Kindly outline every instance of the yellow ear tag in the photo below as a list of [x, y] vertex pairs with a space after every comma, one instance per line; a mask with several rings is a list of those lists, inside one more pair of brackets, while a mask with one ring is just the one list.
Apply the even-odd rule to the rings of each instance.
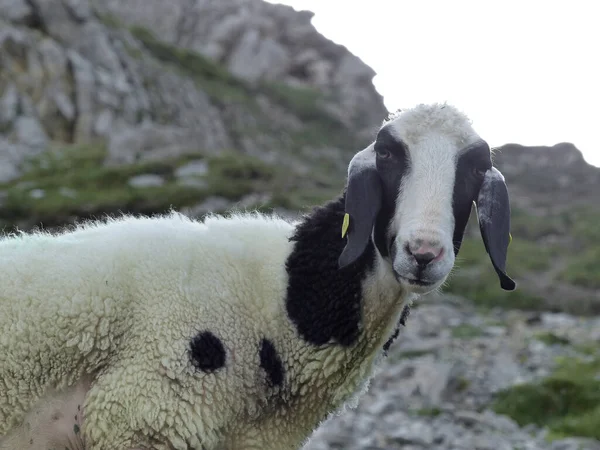
[[342, 238], [344, 238], [346, 234], [349, 227], [349, 223], [350, 217], [348, 213], [347, 212], [344, 216], [342, 227]]
[[509, 233], [509, 241], [508, 246], [509, 244], [509, 247], [512, 242], [512, 235], [513, 234]]

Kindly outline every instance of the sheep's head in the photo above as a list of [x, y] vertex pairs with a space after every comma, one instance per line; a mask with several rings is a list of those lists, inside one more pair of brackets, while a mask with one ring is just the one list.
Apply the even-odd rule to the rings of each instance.
[[504, 290], [513, 290], [516, 284], [505, 272], [507, 249], [510, 238], [510, 210], [508, 193], [503, 176], [492, 164], [490, 146], [473, 131], [469, 119], [451, 105], [421, 105], [393, 116], [382, 125], [373, 143], [355, 155], [349, 166], [345, 203], [348, 216], [347, 243], [339, 259], [339, 266], [343, 268], [353, 263], [362, 255], [371, 239], [382, 256], [390, 263], [397, 281], [407, 290], [418, 293], [426, 293], [439, 287], [448, 277], [460, 248], [473, 203], [476, 205], [482, 239]]

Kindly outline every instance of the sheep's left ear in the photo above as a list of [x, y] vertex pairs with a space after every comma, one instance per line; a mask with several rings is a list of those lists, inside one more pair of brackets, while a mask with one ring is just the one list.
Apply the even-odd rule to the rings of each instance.
[[381, 207], [382, 199], [382, 187], [380, 178], [376, 168], [375, 155], [371, 146], [356, 155], [350, 163], [345, 200], [345, 220], [340, 228], [341, 238], [347, 237], [347, 243], [338, 260], [339, 267], [343, 268], [355, 262], [364, 252], [370, 239], [375, 221]]
[[507, 250], [510, 243], [510, 207], [508, 191], [503, 174], [493, 167], [486, 172], [479, 192], [476, 204], [477, 208], [477, 213], [480, 230], [486, 250], [498, 275], [502, 289], [510, 291], [515, 289], [515, 283], [506, 273]]

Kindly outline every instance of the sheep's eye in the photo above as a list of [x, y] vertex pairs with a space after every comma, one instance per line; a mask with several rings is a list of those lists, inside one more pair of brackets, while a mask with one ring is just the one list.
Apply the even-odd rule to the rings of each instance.
[[377, 150], [377, 155], [382, 159], [386, 159], [390, 157], [391, 157], [391, 155], [390, 151], [386, 150]]
[[472, 170], [473, 175], [477, 178], [482, 178], [484, 177], [487, 170], [476, 167], [475, 166]]

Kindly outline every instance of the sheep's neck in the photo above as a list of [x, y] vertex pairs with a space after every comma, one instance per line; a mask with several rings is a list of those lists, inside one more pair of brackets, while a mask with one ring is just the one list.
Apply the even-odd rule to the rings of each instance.
[[338, 266], [338, 259], [347, 242], [341, 235], [342, 224], [345, 211], [345, 195], [336, 199], [317, 209], [300, 223], [291, 239], [295, 245], [286, 265], [289, 278], [286, 304], [288, 315], [305, 341], [316, 346], [334, 343], [346, 348], [356, 345], [362, 332], [369, 332], [378, 322], [384, 323], [390, 320], [386, 306], [397, 306], [400, 287], [394, 279], [390, 265], [382, 259], [371, 240], [362, 256], [350, 267], [340, 270]]
[[320, 379], [315, 385], [324, 384], [323, 391], [332, 393], [331, 401], [326, 405], [336, 407], [350, 396], [371, 373], [374, 359], [381, 354], [385, 343], [394, 332], [403, 306], [402, 292], [387, 264], [370, 241], [363, 255], [353, 266], [341, 271], [336, 263], [347, 241], [340, 236], [344, 213], [345, 197], [343, 196], [317, 209], [300, 223], [292, 239], [296, 244], [287, 264], [289, 279], [288, 285], [287, 310], [296, 330], [308, 345], [309, 354], [314, 349], [315, 355], [307, 358], [313, 365], [317, 354], [320, 362], [313, 373], [304, 373], [307, 383]]

